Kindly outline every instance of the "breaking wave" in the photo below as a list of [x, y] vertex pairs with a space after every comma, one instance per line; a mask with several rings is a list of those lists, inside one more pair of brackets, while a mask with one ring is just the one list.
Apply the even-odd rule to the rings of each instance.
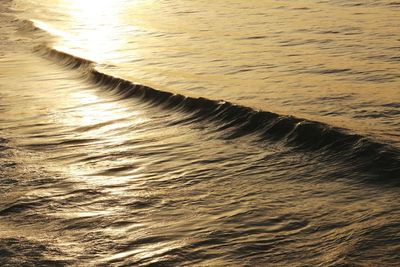
[[183, 122], [192, 122], [208, 121], [218, 123], [216, 130], [224, 132], [224, 138], [233, 139], [248, 135], [255, 135], [261, 141], [270, 141], [281, 142], [296, 149], [321, 152], [325, 156], [350, 163], [355, 164], [363, 170], [376, 174], [378, 182], [389, 182], [399, 183], [400, 163], [400, 151], [396, 148], [370, 139], [364, 136], [350, 132], [344, 129], [334, 127], [323, 123], [290, 116], [285, 116], [266, 111], [257, 110], [244, 106], [224, 101], [211, 100], [203, 97], [192, 97], [159, 90], [104, 73], [97, 70], [95, 62], [79, 57], [45, 46], [39, 46], [34, 50], [39, 54], [69, 68], [78, 69], [84, 78], [91, 82], [108, 90], [123, 98], [136, 98], [148, 104], [187, 114]]

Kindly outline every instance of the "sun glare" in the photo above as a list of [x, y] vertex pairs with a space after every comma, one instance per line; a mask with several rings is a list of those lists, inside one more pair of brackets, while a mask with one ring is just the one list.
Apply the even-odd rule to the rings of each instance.
[[74, 26], [74, 31], [61, 37], [66, 43], [66, 47], [59, 47], [63, 50], [67, 50], [74, 49], [79, 50], [83, 57], [99, 62], [104, 63], [111, 59], [115, 62], [124, 57], [120, 53], [122, 47], [125, 41], [125, 33], [121, 27], [120, 14], [124, 7], [124, 1], [120, 0], [114, 1], [100, 0], [89, 0], [85, 1], [75, 0], [66, 0], [65, 5], [67, 9], [71, 22]]

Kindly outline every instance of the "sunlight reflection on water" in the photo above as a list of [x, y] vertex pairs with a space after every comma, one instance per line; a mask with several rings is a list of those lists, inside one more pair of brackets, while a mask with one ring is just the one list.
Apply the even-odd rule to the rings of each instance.
[[[158, 89], [192, 95], [226, 100], [265, 110], [321, 121], [337, 126], [351, 129], [398, 144], [398, 113], [395, 109], [400, 101], [398, 92], [399, 75], [397, 51], [398, 20], [395, 7], [384, 1], [377, 4], [354, 5], [340, 2], [323, 1], [313, 2], [301, 0], [282, 3], [274, 0], [254, 2], [232, 1], [155, 1], [148, 0], [134, 1], [91, 1], [61, 0], [55, 3], [49, 0], [37, 5], [38, 11], [31, 11], [38, 26], [61, 38], [54, 44], [57, 49], [104, 64], [105, 70]], [[50, 7], [51, 13], [45, 13]]]
[[[122, 265], [126, 266], [171, 265], [268, 265], [272, 262], [285, 266], [346, 266], [355, 262], [370, 264], [398, 262], [399, 204], [399, 188], [390, 184], [397, 181], [397, 151], [388, 146], [323, 124], [256, 110], [257, 107], [285, 110], [292, 115], [307, 114], [330, 119], [334, 117], [356, 132], [361, 129], [354, 121], [375, 132], [397, 133], [395, 79], [390, 76], [395, 59], [386, 59], [393, 52], [379, 48], [394, 41], [389, 32], [394, 31], [385, 18], [356, 29], [346, 27], [362, 18], [367, 21], [376, 15], [352, 15], [348, 12], [370, 9], [369, 5], [349, 7], [340, 1], [184, 1], [44, 1], [14, 0], [28, 4], [24, 14], [40, 28], [57, 36], [56, 47], [73, 55], [55, 51], [47, 58], [40, 53], [32, 53], [30, 44], [36, 40], [27, 36], [43, 32], [23, 22], [25, 38], [19, 39], [19, 31], [4, 30], [12, 35], [10, 48], [0, 39], [3, 50], [0, 67], [1, 94], [0, 103], [0, 250], [4, 260], [12, 266], [77, 265]], [[149, 82], [159, 83], [156, 89], [173, 88], [182, 93], [238, 102], [249, 106], [242, 107], [222, 101], [213, 101], [163, 93], [97, 72], [74, 55], [98, 61], [106, 74], [110, 70]], [[358, 42], [371, 39], [362, 31], [374, 33], [381, 27], [386, 27], [384, 42]], [[386, 75], [372, 77], [382, 80], [381, 95], [376, 89], [376, 82], [363, 79], [377, 70]], [[385, 51], [386, 60], [368, 58], [371, 51]], [[381, 8], [373, 10], [390, 18], [394, 13]], [[373, 116], [382, 115], [376, 119], [353, 119], [353, 115]], [[6, 20], [4, 24], [13, 30], [18, 20]], [[323, 31], [327, 27], [338, 31]]]

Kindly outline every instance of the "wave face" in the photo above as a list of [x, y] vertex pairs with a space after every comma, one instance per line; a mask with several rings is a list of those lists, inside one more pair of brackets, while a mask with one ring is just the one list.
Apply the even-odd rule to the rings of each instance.
[[[395, 83], [397, 79], [390, 76], [391, 50], [380, 51], [379, 57], [384, 63], [360, 67], [357, 60], [370, 60], [381, 39], [390, 40], [391, 26], [368, 16], [367, 8], [374, 8], [374, 16], [380, 17], [385, 9], [388, 20], [396, 6], [383, 1], [367, 3], [356, 1], [321, 1], [317, 3], [261, 1], [155, 1], [131, 1], [37, 1], [14, 0], [0, 3], [0, 264], [6, 266], [362, 266], [399, 266], [400, 217], [399, 148], [393, 138], [380, 138], [376, 128], [395, 138], [397, 99], [356, 95], [354, 87], [340, 92], [323, 93], [324, 86], [357, 85], [343, 81], [358, 78], [357, 89], [365, 91], [364, 82], [376, 78], [387, 94], [392, 92], [388, 81]], [[378, 122], [366, 132], [356, 125], [347, 130], [333, 126], [353, 124], [321, 122], [310, 115], [314, 112], [347, 120], [349, 114], [358, 114], [361, 122]], [[292, 27], [305, 16], [312, 25], [316, 16], [347, 25], [332, 24], [329, 29], [316, 25], [297, 30]], [[368, 55], [352, 53], [353, 66], [345, 66], [323, 57], [335, 51], [335, 58], [348, 58], [349, 49], [356, 43], [360, 43], [356, 51], [366, 50]], [[375, 44], [357, 42], [367, 28], [375, 36], [377, 24], [384, 30]], [[289, 94], [286, 86], [292, 86], [294, 72], [299, 95]], [[268, 48], [291, 53], [268, 57]], [[366, 28], [358, 22], [366, 17], [375, 23]], [[252, 105], [252, 99], [266, 100], [272, 105]], [[274, 94], [271, 86], [282, 87], [282, 94]], [[275, 108], [283, 104], [294, 109], [279, 110]], [[275, 28], [274, 20], [289, 25]], [[216, 52], [203, 58], [204, 49]], [[314, 119], [302, 119], [300, 110], [308, 110], [304, 117]], [[163, 15], [163, 25], [153, 14]], [[302, 59], [315, 63], [311, 69]], [[309, 89], [314, 97], [305, 101]], [[321, 48], [325, 53], [308, 54]], [[343, 16], [350, 10], [358, 15]], [[332, 20], [327, 16], [336, 12], [337, 16]], [[335, 36], [335, 42], [327, 40], [327, 36]], [[213, 27], [202, 27], [211, 20]], [[128, 23], [139, 18], [141, 23]], [[128, 44], [121, 48], [117, 41]], [[320, 65], [321, 60], [333, 65]], [[176, 20], [169, 20], [170, 11]]]

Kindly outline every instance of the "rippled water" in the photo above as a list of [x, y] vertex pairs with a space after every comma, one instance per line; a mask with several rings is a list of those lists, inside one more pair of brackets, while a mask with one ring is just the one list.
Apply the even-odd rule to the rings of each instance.
[[398, 202], [400, 167], [399, 23], [400, 3], [389, 1], [182, 1], [40, 1], [16, 0], [1, 2], [0, 75], [0, 263], [11, 266], [32, 265], [166, 266], [187, 265], [210, 266], [359, 266], [397, 266], [400, 262], [400, 207]]
[[399, 3], [391, 0], [375, 1], [238, 1], [153, 1], [149, 0], [133, 1], [41, 1], [37, 3], [24, 0], [16, 0], [17, 10], [25, 10], [18, 16], [34, 21], [57, 37], [56, 46], [84, 57], [110, 65], [107, 69], [135, 81], [163, 90], [232, 101], [245, 105], [285, 114], [309, 118], [356, 130], [399, 145], [399, 109], [400, 95], [398, 91], [400, 79], [399, 61], [400, 47], [400, 28]]

